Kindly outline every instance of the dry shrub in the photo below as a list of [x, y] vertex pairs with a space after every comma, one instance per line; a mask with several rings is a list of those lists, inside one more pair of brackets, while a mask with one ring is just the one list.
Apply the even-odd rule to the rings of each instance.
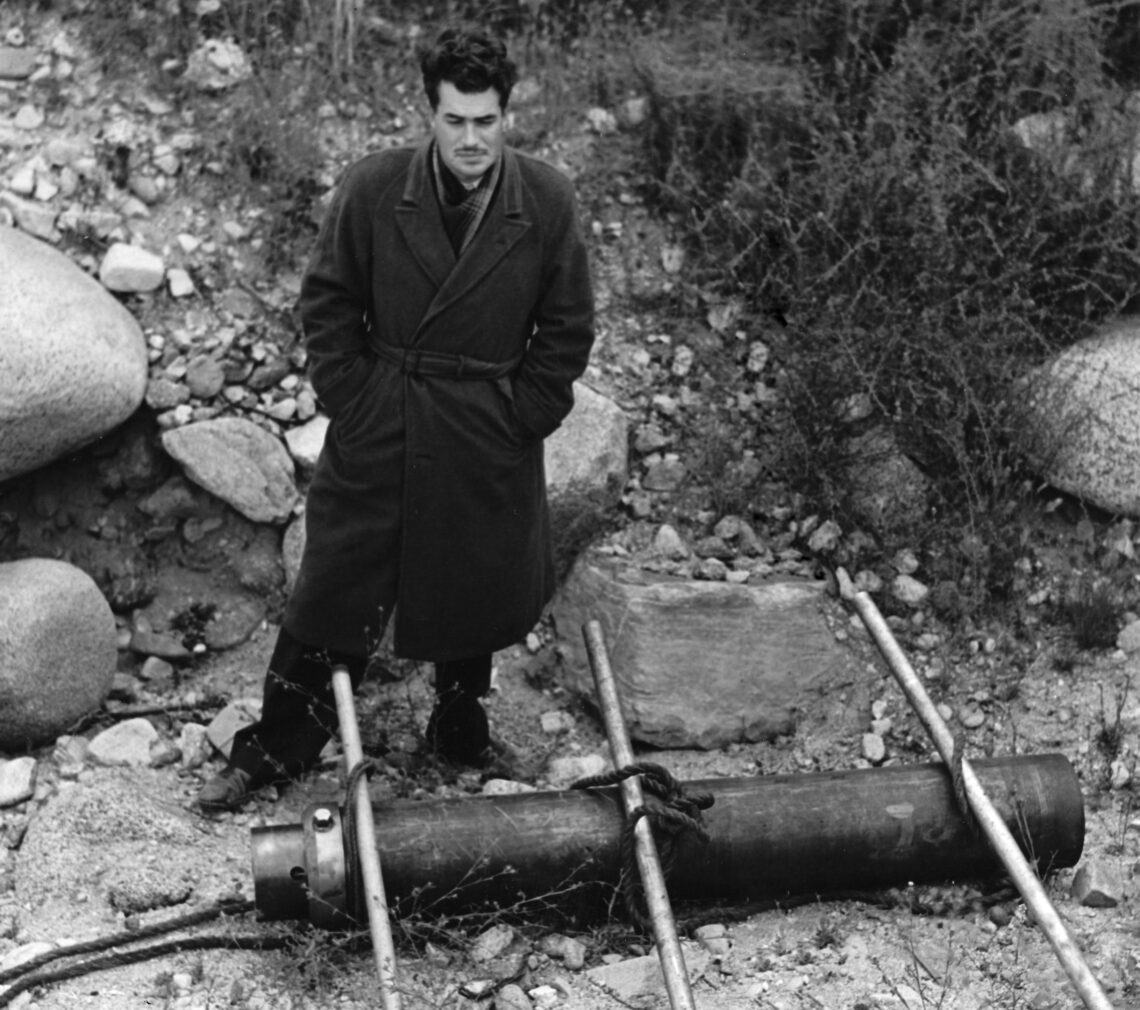
[[[973, 2], [959, 5], [873, 3], [854, 5], [818, 0], [793, 12], [783, 3], [765, 31], [728, 19], [670, 39], [641, 66], [653, 102], [645, 149], [660, 205], [684, 220], [705, 292], [745, 294], [755, 313], [786, 322], [778, 355], [784, 367], [784, 412], [762, 436], [777, 441], [788, 481], [826, 508], [843, 510], [845, 446], [853, 434], [850, 403], [867, 404], [860, 423], [887, 425], [932, 483], [932, 513], [959, 529], [980, 519], [1022, 486], [1006, 407], [1008, 387], [1026, 368], [1081, 337], [1106, 317], [1135, 305], [1140, 291], [1140, 199], [1129, 176], [1131, 148], [1140, 116], [1129, 109], [1122, 4]], [[1030, 113], [1058, 116], [1064, 158], [1026, 149], [1012, 126]]]

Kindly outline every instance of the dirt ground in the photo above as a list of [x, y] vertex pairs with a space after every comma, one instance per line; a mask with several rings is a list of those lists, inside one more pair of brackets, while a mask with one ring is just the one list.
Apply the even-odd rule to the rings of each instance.
[[[703, 1010], [915, 1010], [925, 1009], [1071, 1010], [1082, 1005], [1040, 930], [1015, 898], [986, 906], [974, 881], [913, 889], [903, 881], [877, 901], [819, 900], [781, 910], [709, 907], [679, 910], [695, 1005]], [[1140, 846], [1140, 816], [1133, 814], [1133, 773], [1140, 742], [1137, 657], [1121, 651], [1075, 652], [1042, 622], [1029, 658], [1002, 627], [926, 641], [910, 632], [902, 640], [930, 691], [965, 742], [967, 756], [1061, 753], [1080, 776], [1087, 824], [1082, 862], [1118, 873], [1122, 884], [1115, 907], [1082, 907], [1069, 894], [1076, 867], [1060, 870], [1046, 881], [1049, 895], [1115, 1008], [1140, 1007], [1134, 872]], [[11, 1000], [19, 1010], [213, 1010], [223, 1008], [371, 1008], [380, 1005], [371, 957], [342, 938], [295, 923], [271, 924], [246, 918], [194, 932], [289, 938], [288, 949], [248, 952], [229, 949], [189, 950], [52, 984]], [[400, 984], [406, 1009], [615, 1010], [669, 1006], [661, 989], [607, 988], [596, 972], [613, 960], [638, 968], [652, 947], [617, 914], [610, 920], [560, 932], [581, 944], [579, 965], [539, 919], [518, 923], [508, 946], [491, 959], [475, 960], [476, 941], [494, 920], [430, 932], [431, 923], [398, 923]], [[826, 772], [867, 766], [862, 735], [873, 730], [885, 745], [885, 765], [929, 761], [934, 751], [883, 663], [850, 614], [832, 600], [827, 616], [835, 633], [851, 650], [850, 676], [803, 714], [793, 736], [711, 752], [679, 751], [643, 753], [682, 779]], [[546, 637], [534, 652], [522, 643], [497, 657], [497, 684], [488, 704], [496, 734], [522, 751], [540, 788], [552, 758], [609, 755], [599, 721], [589, 707], [559, 689], [551, 674], [555, 645]], [[251, 831], [269, 824], [295, 824], [309, 802], [339, 797], [342, 785], [334, 753], [326, 770], [277, 797], [265, 795], [240, 814], [204, 818], [192, 805], [199, 786], [221, 763], [186, 772], [174, 765], [149, 771], [144, 779], [155, 802], [170, 802], [212, 842], [189, 869], [199, 882], [194, 901], [252, 892]], [[643, 404], [650, 397], [622, 367], [638, 360], [659, 324], [622, 300], [659, 283], [660, 228], [618, 196], [595, 194], [600, 227], [625, 221], [625, 242], [598, 247], [600, 338], [595, 378], [625, 404]], [[414, 758], [431, 701], [427, 669], [401, 668], [396, 679], [367, 685], [359, 698], [367, 743], [387, 750], [371, 786], [375, 799], [435, 799], [477, 794], [485, 786], [478, 774], [431, 767]], [[162, 734], [175, 739], [187, 697], [257, 697], [275, 629], [267, 623], [239, 648], [210, 654], [167, 691], [138, 699], [172, 707]], [[137, 82], [101, 80], [81, 54], [75, 59], [75, 107], [48, 119], [36, 141], [94, 133], [103, 121], [125, 120], [143, 137], [153, 126], [157, 103], [138, 100]], [[185, 180], [139, 229], [159, 247], [187, 228], [206, 237], [248, 210], [241, 199], [213, 206]], [[178, 317], [202, 310], [160, 298], [139, 308], [152, 331], [198, 331]], [[329, 151], [360, 149], [368, 123], [325, 119]], [[597, 137], [568, 137], [558, 157], [586, 162]], [[269, 278], [269, 300], [287, 305], [294, 278]], [[200, 272], [227, 287], [234, 264], [208, 263]], [[41, 45], [60, 27], [50, 21], [26, 30], [32, 44]], [[719, 917], [698, 932], [683, 923], [692, 912]], [[251, 250], [244, 249], [246, 277], [263, 283]], [[41, 799], [50, 800], [53, 788], [47, 751]], [[178, 907], [139, 916], [143, 925], [181, 912]], [[3, 115], [13, 115], [26, 96], [12, 90]], [[495, 981], [518, 975], [518, 986], [493, 993]], [[5, 152], [7, 173], [30, 152]], [[543, 729], [547, 713], [563, 713], [559, 729]], [[86, 940], [62, 925], [52, 940]], [[126, 924], [108, 918], [106, 932]]]
[[[696, 1007], [747, 1008], [1072, 1008], [1082, 1006], [1042, 933], [1016, 898], [985, 907], [978, 880], [910, 888], [903, 882], [879, 901], [819, 901], [750, 915], [747, 908], [688, 906], [677, 909]], [[1136, 861], [1139, 820], [1132, 817], [1131, 786], [1115, 782], [1097, 742], [1106, 724], [1120, 726], [1124, 759], [1130, 767], [1140, 709], [1130, 690], [1135, 663], [1121, 653], [1085, 657], [1061, 671], [1045, 656], [1004, 700], [991, 690], [1002, 664], [985, 656], [984, 645], [975, 664], [930, 677], [930, 655], [913, 661], [967, 740], [967, 755], [1061, 752], [1081, 778], [1087, 822], [1082, 861], [1115, 868], [1125, 883], [1117, 908], [1082, 908], [1068, 894], [1075, 867], [1048, 878], [1047, 891], [1114, 1007], [1138, 1006], [1131, 868]], [[291, 937], [290, 950], [187, 952], [69, 980], [15, 999], [20, 1008], [237, 1007], [377, 1007], [374, 965], [367, 950], [352, 950], [343, 938], [297, 922], [261, 923], [245, 920], [192, 932]], [[638, 966], [650, 943], [630, 928], [619, 911], [612, 919], [562, 931], [582, 943], [583, 965], [572, 967], [550, 953], [551, 926], [538, 917], [515, 924], [511, 946], [491, 960], [476, 960], [480, 933], [502, 927], [493, 916], [435, 930], [430, 919], [397, 925], [404, 1007], [550, 1006], [596, 1010], [669, 1006], [663, 991], [635, 998], [628, 989], [609, 990], [594, 973], [610, 960]], [[861, 734], [874, 717], [888, 747], [887, 763], [925, 761], [932, 752], [898, 688], [864, 636], [836, 601], [828, 617], [852, 650], [851, 676], [816, 711], [806, 712], [794, 735], [767, 744], [735, 745], [720, 751], [639, 752], [684, 780], [847, 769], [862, 765]], [[487, 704], [497, 731], [542, 770], [559, 756], [608, 754], [599, 722], [588, 706], [566, 695], [542, 671], [552, 656], [520, 646], [497, 657], [496, 687]], [[337, 755], [330, 751], [327, 769], [281, 794], [266, 793], [242, 813], [203, 819], [192, 807], [197, 788], [216, 763], [196, 771], [153, 770], [154, 794], [176, 804], [208, 830], [227, 855], [198, 867], [201, 897], [253, 893], [250, 832], [267, 824], [297, 824], [306, 805], [342, 795]], [[417, 763], [418, 736], [431, 698], [427, 671], [401, 669], [402, 679], [368, 684], [359, 697], [367, 738], [389, 748], [371, 788], [378, 803], [401, 796], [428, 801], [480, 792], [482, 776]], [[236, 697], [256, 695], [273, 628], [267, 628], [239, 649], [210, 658], [180, 689]], [[479, 1001], [475, 993], [517, 973], [531, 1003], [508, 1002], [515, 989]], [[543, 732], [542, 715], [565, 712], [559, 733]], [[172, 908], [138, 917], [144, 925], [182, 912]], [[703, 919], [698, 930], [685, 925], [695, 914]]]

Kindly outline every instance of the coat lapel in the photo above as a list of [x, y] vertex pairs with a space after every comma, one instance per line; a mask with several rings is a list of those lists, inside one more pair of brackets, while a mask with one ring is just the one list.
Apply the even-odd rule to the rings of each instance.
[[474, 239], [457, 261], [446, 235], [430, 176], [428, 157], [429, 145], [423, 145], [417, 153], [411, 165], [403, 199], [397, 210], [397, 220], [414, 258], [439, 287], [410, 342], [415, 343], [432, 320], [481, 281], [509, 252], [531, 227], [523, 212], [521, 178], [515, 153], [504, 148], [500, 192], [489, 209]]
[[430, 176], [429, 152], [431, 144], [425, 144], [417, 150], [410, 165], [402, 199], [396, 210], [396, 221], [413, 258], [437, 288], [442, 285], [456, 264], [456, 258], [448, 240]]

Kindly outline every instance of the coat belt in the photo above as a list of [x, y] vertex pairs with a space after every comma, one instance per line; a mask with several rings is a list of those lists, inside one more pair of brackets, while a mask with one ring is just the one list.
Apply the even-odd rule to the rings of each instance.
[[504, 362], [488, 362], [467, 356], [410, 348], [400, 348], [379, 342], [372, 347], [380, 357], [400, 366], [401, 372], [406, 375], [433, 376], [462, 380], [493, 380], [512, 375], [522, 360], [521, 355]]

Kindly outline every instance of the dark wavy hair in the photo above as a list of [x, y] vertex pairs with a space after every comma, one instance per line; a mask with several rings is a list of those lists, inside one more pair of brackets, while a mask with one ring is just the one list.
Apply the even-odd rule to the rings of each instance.
[[505, 110], [518, 75], [516, 65], [509, 57], [503, 41], [480, 28], [451, 28], [443, 29], [432, 46], [421, 53], [420, 64], [424, 87], [432, 109], [438, 109], [440, 83], [446, 80], [462, 93], [474, 93], [493, 88], [498, 92], [501, 109]]

